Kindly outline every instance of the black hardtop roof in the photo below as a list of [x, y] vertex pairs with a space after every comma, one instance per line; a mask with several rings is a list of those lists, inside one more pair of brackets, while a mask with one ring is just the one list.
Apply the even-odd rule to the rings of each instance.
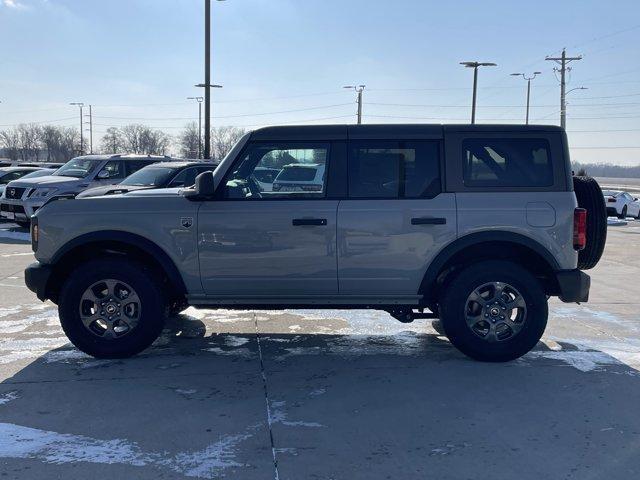
[[367, 124], [363, 125], [318, 125], [274, 126], [261, 128], [252, 132], [251, 139], [268, 141], [273, 140], [305, 140], [310, 141], [314, 140], [372, 138], [442, 138], [444, 132], [461, 133], [483, 132], [487, 133], [548, 132], [564, 132], [561, 127], [550, 125], [478, 124], [473, 125], [467, 124]]

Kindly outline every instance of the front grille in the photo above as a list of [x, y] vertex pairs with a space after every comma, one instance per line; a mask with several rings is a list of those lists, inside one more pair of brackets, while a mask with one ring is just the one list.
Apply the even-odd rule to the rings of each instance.
[[23, 206], [19, 205], [7, 204], [3, 203], [1, 204], [0, 205], [0, 211], [5, 212], [11, 212], [16, 213], [25, 214], [25, 210]]
[[26, 189], [26, 188], [13, 187], [9, 187], [5, 189], [5, 194], [6, 198], [11, 199], [21, 199]]

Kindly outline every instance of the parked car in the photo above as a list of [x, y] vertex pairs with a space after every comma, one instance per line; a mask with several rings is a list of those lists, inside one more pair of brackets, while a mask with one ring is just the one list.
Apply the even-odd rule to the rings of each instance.
[[99, 186], [105, 186], [117, 184], [125, 178], [145, 166], [162, 161], [170, 160], [170, 157], [162, 156], [132, 155], [88, 155], [72, 159], [50, 175], [26, 180], [17, 180], [8, 185], [5, 193], [0, 202], [0, 214], [4, 219], [15, 220], [20, 226], [28, 226], [32, 215], [47, 201], [55, 195], [76, 194], [88, 188]]
[[66, 163], [62, 162], [21, 162], [16, 165], [19, 166], [27, 166], [31, 167], [50, 168], [56, 169], [61, 167]]
[[[377, 308], [405, 323], [417, 318], [439, 318], [445, 334], [456, 347], [474, 359], [503, 362], [523, 355], [536, 345], [546, 328], [549, 296], [558, 296], [563, 302], [587, 302], [591, 278], [583, 271], [598, 264], [606, 240], [607, 226], [604, 200], [598, 183], [590, 177], [572, 177], [565, 130], [555, 126], [493, 125], [336, 125], [324, 126], [269, 127], [245, 134], [214, 172], [199, 174], [194, 187], [144, 190], [98, 198], [53, 199], [34, 214], [31, 232], [36, 262], [25, 270], [25, 284], [41, 298], [56, 302], [62, 327], [72, 343], [92, 356], [109, 358], [126, 357], [147, 349], [162, 331], [165, 310], [179, 311], [188, 304], [198, 308]], [[311, 173], [320, 188], [262, 191], [254, 177], [255, 170], [283, 157]]]
[[92, 197], [125, 193], [137, 190], [150, 189], [184, 187], [189, 187], [194, 185], [196, 176], [203, 172], [212, 171], [217, 167], [218, 163], [208, 162], [173, 161], [175, 162], [161, 162], [144, 167], [131, 175], [117, 185], [97, 187], [86, 190], [77, 195], [77, 198]]
[[256, 167], [253, 173], [253, 176], [260, 187], [262, 191], [273, 191], [273, 184], [276, 177], [280, 173], [281, 169], [270, 167]]
[[284, 166], [273, 182], [273, 191], [291, 192], [310, 191], [321, 191], [324, 180], [325, 167], [324, 164], [314, 164], [297, 163]]
[[22, 178], [28, 174], [42, 169], [32, 167], [0, 167], [0, 197], [4, 191], [7, 184], [12, 181]]
[[640, 218], [640, 200], [626, 192], [615, 190], [604, 190], [603, 193], [605, 199], [607, 214], [610, 216], [616, 216], [622, 220], [628, 216]]

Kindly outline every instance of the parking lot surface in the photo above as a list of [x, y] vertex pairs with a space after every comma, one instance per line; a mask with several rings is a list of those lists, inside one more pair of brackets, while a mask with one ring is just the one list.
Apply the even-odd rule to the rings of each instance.
[[640, 222], [629, 221], [627, 225], [611, 226], [604, 257], [592, 274], [591, 302], [581, 305], [551, 301], [549, 326], [539, 346], [520, 360], [505, 364], [485, 364], [467, 359], [433, 330], [428, 320], [404, 325], [377, 311], [245, 311], [189, 309], [170, 321], [162, 337], [151, 349], [132, 359], [115, 361], [95, 360], [70, 346], [58, 323], [55, 305], [38, 301], [24, 285], [23, 268], [33, 260], [26, 232], [10, 224], [0, 224], [0, 476], [10, 479], [81, 479], [106, 477], [130, 479], [228, 478], [233, 479], [565, 479], [640, 479]]

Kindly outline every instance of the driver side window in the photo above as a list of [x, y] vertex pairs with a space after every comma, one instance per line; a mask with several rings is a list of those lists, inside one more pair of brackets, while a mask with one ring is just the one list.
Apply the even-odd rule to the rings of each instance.
[[232, 173], [227, 177], [224, 192], [224, 198], [237, 199], [310, 198], [323, 198], [326, 192], [327, 162], [329, 151], [329, 144], [321, 143], [307, 143], [294, 142], [285, 144], [263, 143], [250, 144], [240, 161], [232, 167]]

